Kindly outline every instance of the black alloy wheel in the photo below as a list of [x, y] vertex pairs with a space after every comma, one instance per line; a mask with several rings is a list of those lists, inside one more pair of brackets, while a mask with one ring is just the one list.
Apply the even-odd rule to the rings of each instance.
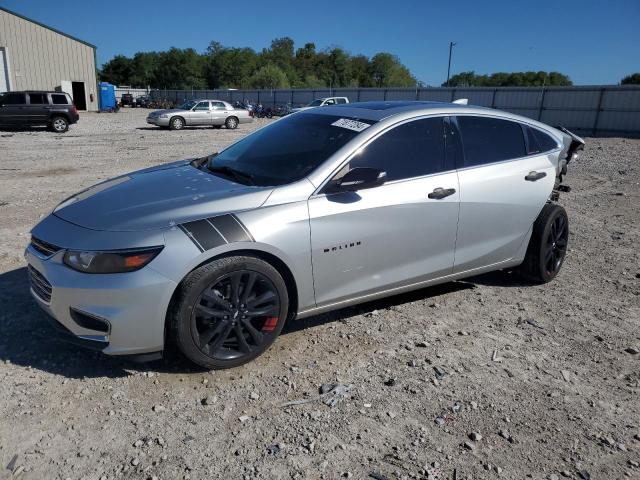
[[228, 360], [237, 359], [263, 347], [270, 339], [279, 320], [280, 302], [278, 293], [272, 281], [258, 272], [249, 270], [239, 270], [223, 276], [201, 293], [192, 314], [192, 334], [202, 353], [217, 360]]
[[287, 285], [278, 270], [262, 259], [251, 256], [233, 256], [216, 259], [195, 269], [182, 281], [176, 298], [171, 308], [171, 336], [182, 353], [193, 362], [207, 369], [222, 369], [236, 367], [254, 359], [267, 350], [281, 332], [289, 314], [289, 294]]
[[564, 208], [554, 203], [546, 203], [533, 225], [532, 233], [524, 260], [519, 270], [524, 277], [536, 283], [545, 283], [551, 281], [557, 276], [564, 262], [567, 252], [569, 236], [569, 223], [567, 214]]
[[554, 219], [548, 232], [547, 239], [543, 251], [543, 260], [547, 275], [554, 276], [559, 272], [566, 254], [568, 242], [568, 223], [563, 215], [558, 215]]

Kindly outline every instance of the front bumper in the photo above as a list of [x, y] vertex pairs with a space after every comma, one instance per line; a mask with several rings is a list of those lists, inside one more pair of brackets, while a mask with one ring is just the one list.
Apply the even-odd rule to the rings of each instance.
[[148, 116], [146, 120], [148, 124], [150, 124], [164, 127], [169, 126], [169, 118], [153, 117]]
[[176, 283], [153, 270], [152, 263], [138, 271], [119, 274], [87, 274], [75, 271], [64, 265], [62, 261], [64, 249], [50, 256], [45, 256], [29, 245], [24, 254], [29, 265], [31, 293], [38, 305], [53, 319], [66, 338], [77, 344], [95, 349], [110, 355], [137, 355], [162, 351], [164, 346], [164, 331], [166, 312], [172, 295], [176, 287]]

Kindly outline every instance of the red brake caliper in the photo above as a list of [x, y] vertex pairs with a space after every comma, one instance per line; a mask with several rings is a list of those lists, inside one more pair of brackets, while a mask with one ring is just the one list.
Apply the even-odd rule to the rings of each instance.
[[275, 328], [277, 324], [278, 320], [278, 317], [269, 317], [265, 322], [265, 323], [262, 328], [262, 331], [267, 332], [272, 332]]

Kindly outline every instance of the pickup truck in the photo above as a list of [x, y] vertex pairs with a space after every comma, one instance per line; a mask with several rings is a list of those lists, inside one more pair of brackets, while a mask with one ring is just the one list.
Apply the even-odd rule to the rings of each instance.
[[291, 113], [306, 110], [312, 108], [333, 105], [350, 103], [347, 97], [326, 97], [314, 100], [305, 106], [291, 109]]

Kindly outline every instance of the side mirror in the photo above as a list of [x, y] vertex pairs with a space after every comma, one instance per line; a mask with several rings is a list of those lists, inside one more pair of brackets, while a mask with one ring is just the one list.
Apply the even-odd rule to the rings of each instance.
[[378, 169], [365, 167], [357, 167], [346, 173], [336, 184], [337, 189], [341, 191], [350, 191], [354, 192], [360, 190], [377, 187], [385, 183], [386, 179], [386, 172]]

